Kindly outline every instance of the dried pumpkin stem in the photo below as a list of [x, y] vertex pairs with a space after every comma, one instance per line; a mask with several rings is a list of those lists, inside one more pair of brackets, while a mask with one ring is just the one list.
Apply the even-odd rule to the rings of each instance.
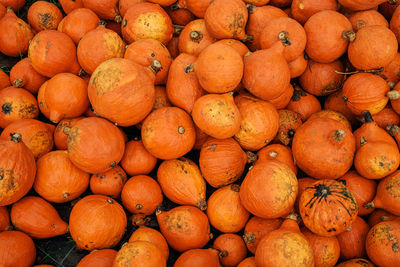
[[119, 24], [121, 23], [123, 19], [121, 15], [117, 15], [114, 17], [114, 21]]
[[299, 219], [300, 219], [298, 214], [293, 212], [294, 213], [290, 213], [286, 218], [286, 219], [290, 219], [296, 221], [298, 223], [299, 223]]
[[246, 5], [247, 9], [250, 14], [255, 12], [257, 8], [256, 7], [254, 4], [249, 3], [247, 4]]
[[100, 20], [98, 24], [98, 26], [106, 26], [107, 22], [104, 20]]
[[69, 135], [71, 128], [67, 126], [65, 126], [63, 130], [63, 132], [65, 135]]
[[257, 162], [258, 156], [256, 154], [250, 151], [248, 151], [246, 152], [247, 158], [247, 163], [251, 164], [255, 162], [256, 160]]
[[189, 35], [192, 41], [199, 43], [202, 39], [203, 38], [203, 34], [201, 32], [197, 31], [191, 31]]
[[243, 42], [248, 43], [252, 43], [254, 40], [254, 36], [252, 35], [245, 35], [245, 36], [242, 40]]
[[335, 131], [333, 135], [333, 139], [338, 142], [341, 142], [344, 138], [346, 134], [346, 132], [344, 130], [339, 129], [335, 130]]
[[247, 244], [251, 244], [255, 242], [256, 238], [255, 234], [253, 233], [247, 233], [242, 236], [245, 243]]
[[367, 141], [364, 136], [361, 136], [360, 141], [360, 145], [362, 146], [368, 143], [367, 142]]
[[161, 62], [158, 60], [153, 60], [152, 64], [148, 67], [155, 73], [153, 74], [157, 74], [160, 70], [161, 72], [162, 67]]
[[286, 31], [280, 31], [278, 35], [278, 39], [281, 41], [284, 46], [290, 46], [291, 44], [291, 42], [289, 38], [289, 33]]
[[205, 198], [201, 199], [196, 203], [196, 207], [203, 211], [207, 209], [207, 203], [205, 199], [203, 199]]
[[236, 184], [232, 184], [231, 186], [231, 190], [235, 192], [240, 192], [240, 185]]
[[349, 42], [353, 42], [356, 38], [356, 36], [355, 32], [354, 32], [350, 30], [345, 30], [344, 32], [343, 30], [342, 37], [342, 38], [349, 41]]
[[21, 142], [22, 138], [22, 135], [19, 133], [10, 133], [11, 141], [15, 143], [17, 143]]
[[181, 7], [179, 5], [178, 1], [173, 4], [169, 6], [170, 10], [174, 11], [180, 9]]
[[364, 206], [366, 209], [370, 209], [375, 208], [375, 204], [371, 201], [372, 202], [366, 203], [365, 202]]
[[395, 136], [399, 133], [399, 127], [395, 125], [389, 124], [387, 124], [386, 129], [390, 135]]
[[66, 199], [70, 197], [70, 194], [66, 192], [66, 193], [63, 194], [63, 198]]
[[183, 126], [179, 126], [178, 129], [178, 133], [181, 134], [185, 133], [185, 128]]
[[13, 84], [14, 84], [14, 87], [20, 88], [24, 86], [24, 83], [22, 79], [21, 78], [17, 78], [17, 80], [16, 78]]
[[224, 250], [219, 253], [219, 257], [223, 258], [228, 256], [229, 253], [225, 250]]
[[276, 158], [278, 155], [279, 154], [275, 151], [271, 151], [270, 150], [269, 155], [271, 158]]
[[383, 67], [378, 69], [364, 70], [359, 70], [351, 72], [342, 72], [335, 70], [335, 73], [345, 75], [350, 75], [360, 73], [373, 73], [377, 74], [381, 73], [384, 69]]
[[351, 224], [346, 230], [348, 232], [352, 230], [353, 228]]
[[388, 0], [388, 4], [395, 5], [397, 4], [399, 0]]
[[392, 90], [387, 93], [387, 97], [391, 100], [396, 100], [400, 98], [400, 92], [396, 90]]
[[367, 109], [366, 111], [364, 111], [362, 112], [364, 119], [364, 120], [366, 123], [370, 123], [374, 121], [371, 114]]
[[192, 64], [187, 65], [184, 69], [185, 73], [189, 73], [194, 71], [194, 65]]

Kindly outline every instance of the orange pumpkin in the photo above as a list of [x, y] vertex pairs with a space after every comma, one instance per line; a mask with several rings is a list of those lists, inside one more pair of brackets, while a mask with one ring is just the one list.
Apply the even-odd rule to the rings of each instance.
[[66, 150], [67, 148], [67, 144], [68, 134], [71, 128], [80, 120], [84, 118], [85, 117], [78, 117], [74, 118], [68, 119], [63, 119], [59, 122], [54, 131], [54, 141], [55, 147], [59, 150]]
[[30, 61], [29, 58], [24, 58], [13, 66], [10, 72], [10, 80], [15, 87], [22, 87], [30, 92], [34, 94], [37, 93], [40, 87], [47, 79], [47, 78], [43, 76], [34, 70]]
[[188, 266], [197, 267], [206, 266], [213, 267], [217, 267], [221, 266], [220, 263], [218, 255], [218, 250], [209, 248], [210, 249], [191, 249], [181, 254], [176, 261], [173, 266], [176, 267], [183, 267]]
[[8, 7], [8, 6], [12, 8], [15, 12], [22, 8], [25, 4], [25, 0], [0, 0], [0, 2], [3, 6]]
[[365, 243], [366, 238], [368, 232], [370, 228], [369, 226], [361, 217], [357, 216], [355, 220], [351, 226], [347, 230], [340, 234], [336, 236], [340, 246], [340, 255], [342, 259], [362, 258], [366, 256]]
[[375, 265], [371, 262], [369, 260], [357, 258], [356, 259], [352, 259], [341, 263], [336, 266], [337, 267], [375, 267]]
[[113, 198], [119, 198], [122, 190], [127, 179], [127, 175], [121, 167], [118, 165], [108, 171], [103, 173], [93, 174], [90, 179], [90, 189], [93, 194], [98, 194], [105, 195], [109, 196]]
[[[330, 118], [336, 120], [340, 122], [346, 127], [350, 130], [352, 130], [352, 126], [351, 125], [347, 118], [342, 114], [336, 111], [331, 110], [327, 109], [324, 109], [320, 111], [312, 114], [309, 118], [309, 119], [316, 118], [321, 118], [319, 117], [326, 118]], [[353, 132], [356, 138], [357, 139], [355, 132]], [[356, 141], [356, 146], [357, 144], [357, 142]]]
[[244, 230], [243, 238], [248, 249], [251, 253], [255, 254], [257, 246], [262, 238], [270, 232], [279, 228], [282, 223], [282, 219], [279, 218], [275, 219], [264, 219], [253, 215], [247, 223]]
[[305, 24], [308, 19], [314, 14], [324, 10], [332, 10], [334, 11], [338, 9], [338, 4], [336, 0], [329, 0], [321, 2], [317, 0], [293, 0], [291, 3], [291, 16], [302, 24]]
[[338, 2], [344, 7], [349, 9], [352, 10], [364, 10], [373, 8], [386, 1], [380, 0], [371, 0], [367, 1], [357, 0], [339, 0]]
[[300, 114], [294, 111], [287, 109], [280, 109], [279, 111], [278, 109], [279, 121], [279, 127], [278, 132], [275, 138], [276, 139], [286, 146], [290, 144], [295, 134], [297, 128], [298, 128], [302, 125], [302, 121], [301, 116]]
[[165, 239], [162, 234], [158, 231], [154, 229], [149, 227], [142, 226], [140, 227], [134, 231], [130, 237], [128, 242], [131, 243], [137, 241], [146, 241], [152, 243], [157, 247], [159, 248], [159, 249], [165, 257], [165, 259], [168, 259], [169, 253], [169, 248], [167, 243]]
[[45, 1], [37, 1], [30, 6], [28, 10], [27, 19], [30, 25], [35, 32], [39, 32], [43, 30], [56, 30], [59, 24], [63, 17], [62, 13], [56, 5], [52, 3]]
[[4, 206], [1, 206], [0, 209], [0, 232], [10, 230], [12, 229], [10, 222], [10, 218], [8, 208]]
[[341, 90], [327, 96], [324, 103], [324, 109], [327, 109], [339, 112], [345, 116], [351, 123], [353, 125], [354, 125], [359, 122], [356, 118], [356, 117], [348, 107], [345, 101], [343, 101], [343, 95]]
[[153, 266], [166, 267], [166, 260], [164, 256], [160, 250], [153, 244], [149, 242], [145, 241], [134, 241], [136, 242], [128, 243], [124, 244], [117, 254], [115, 258], [112, 267], [137, 266]]
[[11, 86], [10, 79], [10, 77], [2, 70], [0, 70], [0, 89], [1, 89]]
[[257, 164], [266, 160], [276, 160], [281, 162], [285, 164], [296, 174], [297, 174], [297, 168], [294, 161], [292, 153], [290, 149], [290, 148], [280, 144], [271, 144], [267, 146], [258, 151], [257, 154], [258, 159], [255, 164]]
[[388, 22], [382, 14], [375, 10], [366, 10], [362, 11], [356, 12], [349, 16], [349, 20], [352, 24], [353, 26], [353, 30], [356, 31], [363, 27], [368, 26], [379, 25], [384, 26], [388, 28], [389, 27], [389, 23]]
[[164, 5], [167, 13], [171, 19], [173, 23], [173, 24], [177, 25], [182, 26], [186, 25], [195, 19], [195, 16], [187, 9], [183, 8], [179, 8], [178, 1], [175, 1], [171, 0], [172, 4], [168, 6]]
[[390, 102], [391, 106], [396, 113], [399, 114], [400, 112], [400, 85], [395, 84], [397, 85], [392, 89], [394, 90], [389, 91], [388, 95], [390, 98]]
[[382, 209], [377, 208], [372, 212], [368, 218], [368, 224], [371, 228], [372, 227], [381, 222], [386, 221], [397, 220], [399, 217], [388, 212]]
[[296, 78], [300, 76], [304, 73], [307, 68], [308, 64], [308, 56], [303, 52], [295, 59], [289, 62], [288, 63], [291, 75], [291, 78]]
[[216, 41], [216, 39], [210, 35], [210, 34], [207, 30], [204, 19], [199, 19], [189, 22], [183, 29], [179, 36], [179, 50], [181, 53], [185, 53], [197, 56], [208, 46]]
[[387, 81], [391, 88], [393, 88], [400, 80], [400, 76], [397, 74], [400, 73], [400, 53], [397, 53], [394, 59], [386, 66], [385, 66], [383, 70], [379, 75]]
[[5, 231], [0, 233], [0, 262], [5, 266], [15, 266], [28, 267], [33, 266], [36, 258], [36, 250], [35, 245], [32, 239], [26, 234], [22, 232], [18, 231]]
[[250, 51], [248, 47], [242, 42], [238, 40], [234, 39], [222, 39], [220, 40], [219, 40], [215, 43], [220, 43], [225, 44], [232, 47], [233, 48], [242, 56], [243, 56], [249, 52]]
[[112, 266], [112, 265], [117, 253], [117, 251], [112, 249], [103, 249], [99, 250], [93, 251], [84, 257], [80, 260], [76, 267], [105, 267]]
[[218, 250], [220, 257], [220, 261], [223, 266], [232, 267], [236, 266], [245, 258], [247, 254], [247, 250], [245, 244], [243, 240], [239, 235], [231, 234], [223, 234], [218, 236], [215, 240], [213, 244], [213, 248]]
[[59, 2], [65, 13], [68, 14], [72, 12], [74, 10], [79, 8], [83, 8], [83, 4], [82, 0], [59, 0]]
[[110, 1], [106, 0], [82, 0], [83, 6], [84, 7], [90, 9], [96, 13], [100, 19], [104, 19], [113, 20], [119, 23], [122, 21], [122, 17], [119, 13], [118, 6], [118, 0], [114, 0]]
[[293, 86], [290, 84], [288, 84], [288, 86], [283, 92], [281, 95], [273, 99], [269, 100], [270, 103], [275, 106], [276, 109], [282, 109], [286, 108], [286, 107], [290, 101], [292, 96], [293, 96]]
[[300, 198], [305, 189], [309, 187], [318, 180], [308, 177], [304, 177], [299, 179], [298, 180], [298, 192], [295, 203], [295, 209], [298, 213], [299, 209], [299, 206]]
[[181, 8], [185, 8], [192, 12], [196, 17], [200, 18], [204, 18], [205, 13], [207, 9], [211, 2], [210, 0], [179, 0], [178, 3], [179, 7]]
[[239, 264], [237, 267], [256, 267], [255, 257], [253, 256], [254, 257], [249, 257], [245, 259], [241, 262]]
[[47, 81], [40, 86], [37, 96], [37, 101], [40, 111], [43, 115], [48, 116], [50, 115], [50, 111], [49, 110], [46, 102], [44, 97], [47, 86]]
[[145, 148], [142, 142], [139, 138], [134, 138], [136, 139], [130, 141], [126, 143], [124, 155], [121, 160], [121, 165], [128, 175], [132, 176], [142, 174], [147, 174], [151, 172], [154, 168], [157, 162], [157, 158], [150, 154]]
[[291, 99], [286, 108], [300, 114], [302, 120], [305, 121], [313, 114], [320, 111], [321, 110], [321, 106], [319, 101], [318, 100], [315, 96], [304, 91], [300, 88], [294, 88], [293, 95]]

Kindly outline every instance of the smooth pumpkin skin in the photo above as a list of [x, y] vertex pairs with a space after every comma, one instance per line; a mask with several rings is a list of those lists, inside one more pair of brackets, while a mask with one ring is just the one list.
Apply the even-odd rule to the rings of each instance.
[[12, 229], [12, 227], [10, 223], [10, 219], [9, 212], [7, 208], [8, 207], [2, 206], [0, 208], [0, 232], [10, 230]]
[[296, 78], [301, 76], [305, 71], [307, 67], [308, 63], [308, 56], [305, 55], [303, 51], [297, 58], [289, 62], [288, 63], [291, 75], [291, 78]]
[[33, 266], [36, 258], [36, 250], [35, 245], [32, 239], [26, 234], [22, 232], [18, 231], [5, 231], [0, 233], [0, 262], [6, 266], [15, 266], [28, 267]]
[[242, 183], [240, 193], [241, 204], [251, 213], [259, 217], [269, 219], [278, 218], [289, 213], [293, 208], [298, 190], [298, 184], [296, 176], [288, 166], [276, 160], [266, 160], [254, 166], [247, 174]]
[[313, 114], [318, 112], [321, 111], [321, 105], [317, 98], [315, 96], [304, 91], [301, 88], [295, 87], [293, 91], [293, 95], [290, 100], [286, 108], [290, 110], [294, 111], [300, 114], [302, 120], [305, 121]]
[[281, 226], [282, 222], [282, 218], [272, 219], [266, 219], [254, 216], [248, 220], [244, 229], [244, 233], [243, 238], [248, 249], [251, 253], [255, 254], [256, 249], [261, 239], [270, 232], [277, 229]]
[[99, 17], [101, 19], [115, 20], [117, 22], [121, 22], [122, 17], [120, 15], [118, 9], [118, 1], [116, 0], [109, 1], [107, 0], [82, 0], [83, 6], [84, 7], [93, 10]]
[[84, 35], [92, 30], [96, 29], [100, 21], [97, 15], [91, 10], [87, 8], [80, 7], [73, 10], [64, 17], [62, 25], [58, 27], [58, 31], [65, 33], [73, 40], [75, 44], [78, 44], [80, 40]]
[[356, 117], [348, 107], [345, 101], [343, 101], [343, 94], [341, 90], [327, 96], [324, 103], [324, 109], [327, 109], [335, 111], [341, 113], [351, 122], [352, 126], [359, 122], [356, 118]]
[[0, 72], [0, 89], [1, 89], [11, 86], [10, 78], [2, 69]]
[[366, 1], [360, 0], [338, 0], [339, 3], [343, 6], [351, 10], [356, 10], [354, 11], [361, 10], [365, 10], [373, 8], [387, 1], [379, 0], [370, 0]]
[[299, 207], [300, 214], [306, 227], [314, 233], [326, 237], [337, 235], [343, 232], [354, 222], [357, 217], [358, 209], [355, 199], [350, 191], [341, 183], [337, 181], [329, 179], [320, 180], [307, 187], [300, 196]]
[[309, 18], [316, 13], [317, 13], [324, 10], [331, 10], [335, 11], [337, 10], [339, 6], [336, 0], [319, 1], [317, 0], [293, 0], [291, 3], [291, 16], [299, 22], [304, 25]]
[[253, 256], [254, 257], [249, 257], [245, 259], [241, 262], [239, 264], [237, 267], [256, 267], [255, 257]]
[[257, 163], [262, 162], [265, 160], [269, 160], [274, 159], [279, 161], [285, 164], [297, 175], [297, 167], [295, 164], [292, 153], [290, 148], [281, 144], [271, 144], [267, 146], [258, 151], [257, 154], [258, 159], [255, 164], [259, 164]]
[[27, 19], [30, 25], [35, 32], [38, 32], [44, 30], [56, 30], [59, 24], [63, 17], [62, 13], [56, 5], [52, 3], [44, 1], [37, 1], [30, 6], [28, 10]]
[[250, 51], [248, 47], [242, 42], [238, 40], [234, 39], [223, 39], [216, 41], [216, 43], [220, 43], [225, 44], [233, 48], [242, 56], [243, 56], [249, 52]]
[[90, 186], [90, 190], [95, 194], [100, 194], [109, 196], [113, 198], [119, 198], [122, 190], [127, 179], [127, 176], [123, 169], [118, 165], [106, 172], [102, 173], [92, 174], [89, 184]]
[[341, 258], [345, 260], [355, 258], [361, 258], [366, 257], [365, 242], [368, 232], [370, 228], [369, 226], [361, 217], [357, 216], [356, 220], [353, 223], [346, 231], [336, 236], [339, 242], [340, 246], [340, 252]]
[[199, 267], [203, 266], [218, 267], [220, 266], [220, 263], [218, 250], [209, 248], [210, 249], [191, 249], [181, 254], [174, 264], [173, 267], [181, 267], [188, 266]]
[[10, 71], [10, 80], [15, 87], [22, 87], [30, 92], [34, 94], [37, 93], [40, 87], [47, 79], [47, 78], [35, 71], [29, 59], [30, 58], [24, 58], [15, 64]]
[[355, 258], [357, 259], [352, 259], [341, 263], [336, 266], [338, 267], [375, 267], [375, 265], [371, 262], [368, 260], [360, 258]]
[[[348, 120], [342, 113], [335, 111], [327, 109], [324, 109], [320, 111], [312, 114], [309, 118], [317, 118], [321, 117], [326, 118], [330, 118], [336, 120], [340, 122], [347, 128], [352, 131], [352, 127], [349, 121]], [[355, 133], [357, 131], [353, 132], [353, 135], [356, 136]], [[357, 145], [357, 137], [356, 139], [356, 147]]]
[[26, 1], [24, 0], [1, 0], [0, 2], [3, 6], [7, 7], [9, 6], [16, 12], [24, 6]]
[[151, 172], [154, 168], [157, 162], [157, 158], [148, 152], [145, 148], [142, 141], [139, 138], [126, 142], [124, 155], [121, 161], [121, 165], [127, 174], [131, 176], [142, 174], [147, 174]]
[[375, 10], [364, 10], [366, 11], [361, 11], [353, 13], [350, 17], [349, 15], [349, 20], [352, 24], [353, 26], [353, 30], [356, 31], [363, 27], [367, 26], [378, 25], [384, 26], [388, 28], [389, 27], [389, 23], [388, 22], [382, 14]]
[[102, 250], [97, 250], [90, 253], [81, 259], [77, 265], [77, 267], [107, 267], [112, 266], [114, 260], [117, 254], [117, 251], [112, 249], [100, 249]]
[[370, 229], [368, 233], [365, 245], [366, 247], [367, 254], [370, 260], [377, 265], [383, 267], [396, 266], [400, 264], [400, 258], [398, 254], [398, 241], [400, 237], [400, 221], [385, 221], [380, 223], [379, 223]]
[[154, 266], [165, 267], [167, 260], [157, 246], [152, 243], [145, 241], [137, 241], [130, 243], [126, 243], [118, 252], [115, 258], [112, 267], [122, 267], [129, 266], [133, 267], [148, 266]]
[[181, 8], [185, 8], [192, 12], [196, 17], [200, 18], [204, 18], [205, 13], [208, 7], [211, 3], [211, 1], [209, 0], [179, 0], [179, 5]]
[[179, 36], [179, 41], [178, 46], [180, 52], [192, 55], [197, 56], [208, 46], [216, 41], [216, 39], [210, 35], [210, 34], [207, 30], [204, 19], [197, 19], [188, 23], [182, 30]]
[[400, 189], [399, 184], [400, 175], [400, 171], [395, 171], [395, 172], [381, 180], [379, 182], [377, 189], [376, 194], [372, 202], [367, 204], [366, 207], [369, 208], [374, 207], [384, 209], [384, 210], [397, 216], [400, 216], [400, 205], [398, 204], [398, 200], [399, 196], [398, 193]]
[[131, 243], [137, 241], [146, 241], [152, 243], [157, 247], [159, 248], [159, 249], [165, 257], [165, 259], [168, 259], [169, 253], [169, 248], [166, 240], [162, 234], [158, 231], [152, 228], [144, 226], [140, 226], [137, 230], [134, 231], [130, 237], [128, 242]]
[[161, 211], [156, 213], [157, 219], [161, 232], [171, 247], [180, 252], [196, 248], [202, 248], [210, 239], [210, 225], [207, 216], [199, 209], [195, 207], [182, 205], [165, 212]]
[[234, 234], [220, 234], [215, 240], [213, 244], [213, 248], [217, 249], [222, 255], [220, 261], [223, 266], [232, 267], [236, 266], [246, 257], [247, 253], [247, 249], [243, 240], [241, 236]]
[[61, 5], [61, 6], [66, 14], [68, 14], [72, 12], [74, 10], [79, 8], [83, 8], [83, 4], [82, 0], [61, 0], [59, 1]]

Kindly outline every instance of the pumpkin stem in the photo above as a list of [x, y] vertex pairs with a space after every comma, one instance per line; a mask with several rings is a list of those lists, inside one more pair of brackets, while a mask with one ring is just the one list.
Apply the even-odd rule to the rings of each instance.
[[245, 58], [253, 53], [250, 51], [248, 52], [244, 55], [244, 59]]
[[391, 89], [393, 89], [394, 88], [396, 84], [394, 82], [390, 81], [389, 80], [388, 84]]
[[110, 167], [115, 167], [116, 166], [116, 162], [114, 160], [110, 165]]
[[374, 122], [374, 121], [371, 114], [367, 109], [366, 111], [364, 111], [362, 112], [364, 119], [365, 122], [368, 123]]
[[160, 205], [156, 208], [155, 215], [157, 216], [163, 212], [163, 210], [161, 206]]
[[185, 128], [183, 126], [179, 126], [178, 129], [178, 133], [181, 134], [185, 133]]
[[356, 38], [356, 36], [355, 32], [354, 32], [350, 30], [345, 30], [344, 32], [343, 30], [342, 37], [342, 38], [348, 40], [349, 42], [353, 42]]
[[83, 77], [87, 75], [87, 73], [81, 68], [78, 74], [79, 77]]
[[365, 205], [363, 206], [367, 209], [370, 209], [375, 208], [375, 205], [372, 200], [371, 202], [363, 204]]
[[196, 207], [203, 211], [207, 209], [207, 204], [205, 199], [203, 198], [201, 199], [196, 203]]
[[253, 162], [257, 161], [258, 157], [256, 154], [250, 151], [248, 151], [246, 152], [247, 156], [247, 163], [250, 164], [255, 163]]
[[281, 41], [284, 46], [290, 46], [291, 44], [291, 42], [289, 38], [289, 33], [286, 31], [280, 31], [278, 35], [278, 39]]
[[136, 209], [137, 209], [139, 210], [143, 208], [143, 205], [141, 204], [136, 204]]
[[150, 218], [145, 216], [146, 215], [140, 214], [134, 214], [132, 217], [132, 225], [137, 226], [143, 226], [147, 225], [150, 221]]
[[114, 204], [114, 200], [110, 198], [106, 200], [108, 201], [107, 202], [110, 204]]
[[12, 7], [8, 6], [6, 9], [6, 12], [10, 12], [13, 11]]
[[254, 40], [254, 36], [252, 35], [245, 35], [245, 36], [242, 40], [243, 42], [248, 43], [252, 43]]
[[348, 232], [352, 230], [352, 225], [351, 225], [345, 230]]
[[183, 29], [183, 27], [179, 25], [174, 25], [174, 36], [179, 36], [181, 33]]
[[236, 184], [232, 184], [230, 188], [231, 188], [232, 191], [236, 192], [240, 192], [240, 185]]
[[63, 194], [63, 198], [65, 199], [71, 196], [70, 195], [67, 191], [66, 193]]
[[388, 0], [388, 4], [395, 5], [396, 5], [399, 0]]
[[219, 257], [223, 258], [228, 256], [230, 254], [225, 250], [224, 250], [219, 253]]
[[333, 135], [333, 139], [338, 142], [341, 142], [344, 138], [346, 134], [344, 130], [338, 129], [336, 130], [335, 131]]
[[104, 20], [100, 20], [98, 24], [98, 26], [106, 26], [107, 22]]
[[152, 64], [149, 66], [150, 68], [154, 73], [155, 74], [156, 74], [163, 69], [163, 68], [160, 61], [158, 60], [153, 60]]
[[302, 96], [306, 96], [306, 93], [302, 90], [295, 89], [294, 88], [293, 93], [291, 100], [295, 102], [298, 101], [300, 101]]
[[214, 238], [212, 237], [214, 237], [212, 233], [209, 233], [209, 238], [210, 240]]
[[4, 114], [8, 114], [11, 113], [12, 109], [12, 104], [8, 102], [6, 104], [5, 102], [2, 106], [2, 111]]
[[199, 43], [202, 39], [203, 38], [203, 34], [201, 32], [197, 31], [191, 31], [189, 35], [192, 41]]
[[20, 88], [24, 86], [24, 83], [22, 79], [21, 78], [17, 78], [17, 80], [16, 78], [13, 84], [14, 84], [14, 87]]
[[250, 232], [248, 233], [247, 233], [242, 236], [243, 238], [245, 243], [247, 244], [251, 244], [255, 242], [256, 238], [255, 234]]
[[360, 145], [362, 146], [368, 143], [367, 142], [367, 141], [364, 136], [361, 136], [360, 141]]
[[246, 4], [247, 9], [250, 14], [255, 12], [256, 10], [256, 6], [253, 4], [250, 3]]
[[63, 132], [65, 135], [69, 135], [71, 128], [67, 126], [65, 126], [63, 130]]
[[391, 100], [396, 100], [400, 98], [400, 92], [396, 90], [392, 90], [387, 93], [387, 97]]
[[380, 220], [383, 221], [388, 221], [390, 218], [387, 216], [384, 215], [380, 217]]
[[121, 23], [123, 19], [121, 15], [117, 15], [114, 17], [114, 21], [119, 24]]
[[19, 133], [10, 133], [11, 141], [15, 143], [17, 143], [21, 142], [22, 138], [22, 135]]
[[180, 7], [178, 1], [173, 4], [169, 6], [170, 10], [174, 11], [180, 9]]
[[388, 125], [387, 123], [386, 130], [388, 131], [390, 135], [395, 136], [399, 133], [399, 127], [395, 125], [393, 125], [389, 123]]
[[192, 64], [187, 65], [184, 69], [185, 73], [189, 73], [194, 71], [194, 65]]
[[278, 155], [279, 154], [275, 151], [271, 151], [270, 150], [269, 155], [271, 158], [276, 158]]
[[359, 70], [351, 72], [342, 72], [335, 70], [335, 73], [345, 75], [350, 75], [360, 73], [373, 73], [378, 74], [380, 73], [385, 69], [382, 67], [378, 69], [363, 70]]
[[296, 221], [297, 223], [301, 222], [299, 221], [300, 219], [298, 214], [293, 212], [294, 213], [290, 213], [285, 219], [290, 219]]

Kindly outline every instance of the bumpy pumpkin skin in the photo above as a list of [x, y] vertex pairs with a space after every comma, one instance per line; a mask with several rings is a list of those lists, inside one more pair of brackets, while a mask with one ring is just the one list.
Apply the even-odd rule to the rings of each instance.
[[177, 260], [175, 262], [173, 266], [176, 267], [194, 266], [198, 266], [219, 267], [220, 265], [219, 254], [219, 250], [208, 248], [210, 249], [191, 249], [181, 254]]
[[278, 132], [274, 139], [280, 142], [284, 145], [288, 146], [291, 142], [294, 136], [296, 129], [300, 127], [302, 125], [302, 121], [301, 116], [300, 114], [294, 111], [287, 109], [280, 109], [279, 111], [278, 109], [279, 121], [279, 127]]
[[36, 72], [33, 68], [29, 58], [24, 58], [13, 66], [10, 72], [10, 80], [15, 87], [22, 87], [27, 90], [36, 95], [41, 85], [48, 79], [40, 74]]
[[77, 266], [78, 267], [101, 267], [112, 266], [112, 264], [117, 254], [117, 251], [112, 249], [103, 249], [101, 250], [97, 250], [92, 252], [81, 259]]
[[130, 237], [128, 242], [131, 243], [137, 241], [146, 241], [152, 243], [157, 247], [158, 247], [167, 260], [168, 259], [169, 253], [169, 248], [167, 242], [162, 234], [158, 231], [152, 228], [143, 226], [140, 226], [137, 230], [136, 229]]
[[63, 17], [61, 12], [55, 4], [49, 2], [43, 1], [37, 1], [29, 7], [27, 18], [30, 25], [33, 29], [37, 32], [44, 30], [56, 30], [59, 24]]
[[128, 243], [124, 244], [117, 254], [115, 258], [112, 266], [116, 267], [133, 266], [155, 266], [166, 267], [166, 260], [164, 256], [160, 250], [153, 244], [149, 242], [145, 241], [134, 241], [136, 242]]
[[33, 266], [36, 258], [36, 250], [35, 245], [32, 239], [26, 234], [22, 232], [18, 231], [5, 231], [0, 233], [0, 260], [4, 266], [17, 266], [26, 267]]
[[355, 199], [350, 191], [341, 183], [334, 180], [329, 180], [325, 179], [316, 182], [304, 190], [300, 198], [299, 205], [300, 214], [306, 227], [314, 233], [323, 236], [332, 236], [337, 235], [345, 231], [354, 221], [357, 217], [358, 209]]
[[342, 176], [349, 170], [353, 163], [353, 159], [355, 150], [355, 140], [353, 135], [349, 129], [339, 122], [329, 118], [317, 118], [306, 121], [302, 126], [297, 129], [293, 139], [292, 150], [294, 158], [298, 167], [311, 176], [318, 179], [336, 179]]

